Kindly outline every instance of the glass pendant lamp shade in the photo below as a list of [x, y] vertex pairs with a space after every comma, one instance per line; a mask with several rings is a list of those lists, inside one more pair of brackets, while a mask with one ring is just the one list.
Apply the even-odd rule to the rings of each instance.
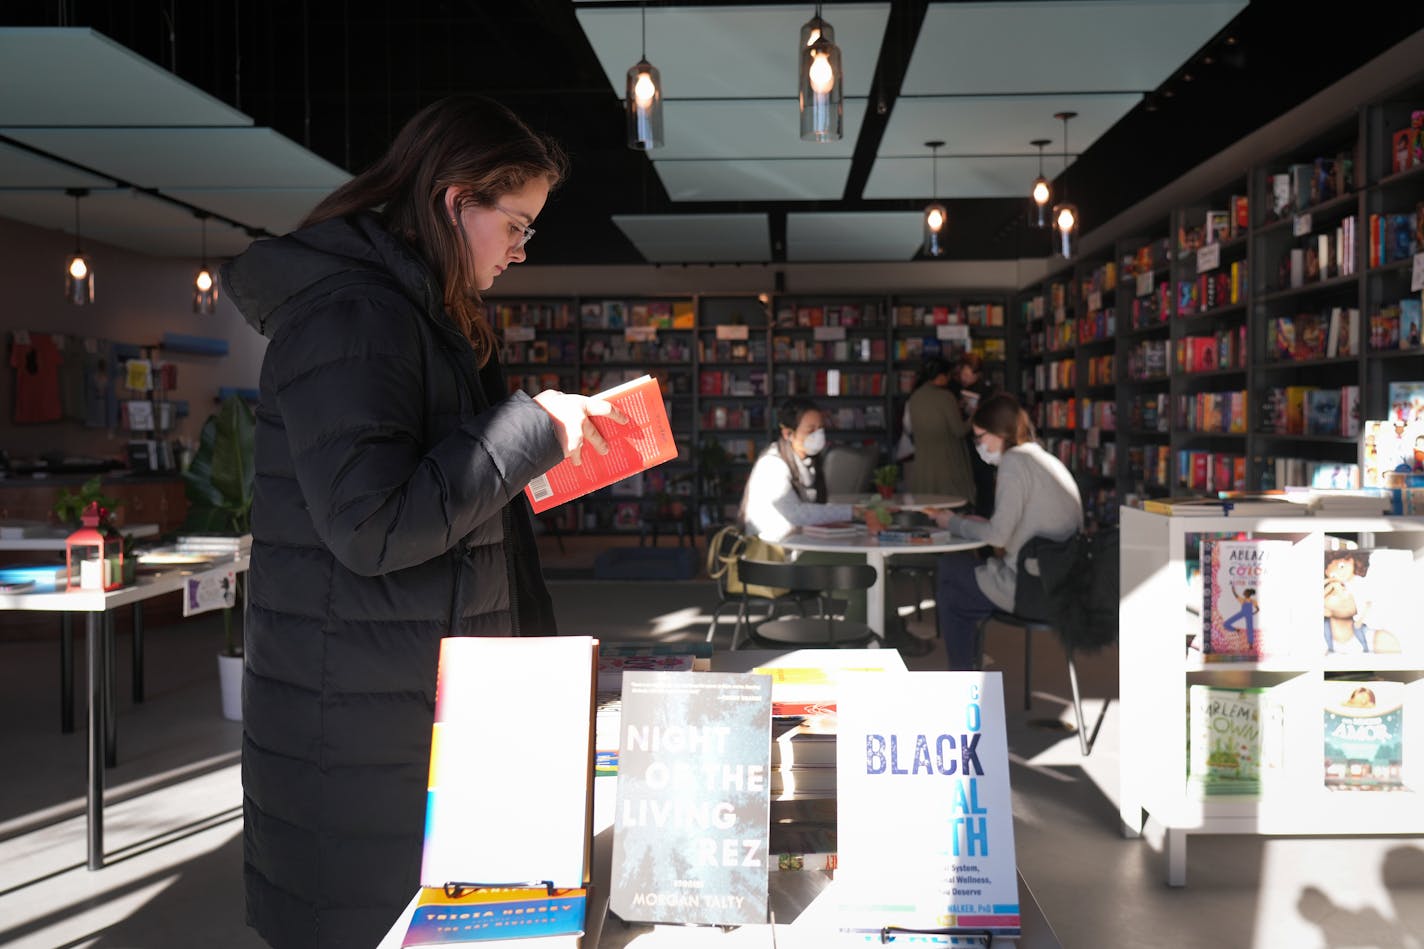
[[627, 71], [625, 99], [627, 116], [627, 147], [637, 150], [649, 150], [663, 145], [662, 87], [659, 71], [645, 59], [641, 60]]
[[91, 263], [82, 250], [80, 228], [79, 199], [89, 194], [87, 189], [69, 189], [65, 192], [75, 199], [75, 251], [66, 262], [65, 283], [65, 299], [73, 305], [93, 304], [95, 298], [94, 271]]
[[843, 133], [843, 74], [839, 47], [835, 44], [833, 27], [820, 18], [819, 6], [816, 15], [802, 26], [798, 54], [798, 91], [800, 115], [800, 136], [801, 140], [823, 143], [841, 140]]
[[941, 257], [945, 251], [944, 240], [948, 223], [948, 212], [946, 207], [937, 200], [937, 149], [943, 145], [944, 141], [932, 141], [924, 143], [932, 150], [932, 182], [931, 201], [923, 210], [923, 221], [922, 250], [926, 257]]
[[1064, 258], [1071, 258], [1075, 250], [1079, 221], [1077, 207], [1070, 203], [1062, 203], [1053, 208], [1054, 253]]
[[209, 268], [206, 256], [206, 213], [199, 213], [202, 229], [202, 258], [200, 268], [195, 275], [194, 282], [193, 311], [200, 314], [214, 314], [218, 295], [217, 281]]
[[1050, 183], [1043, 173], [1043, 149], [1051, 140], [1038, 139], [1030, 143], [1039, 149], [1039, 173], [1033, 184], [1031, 192], [1031, 197], [1034, 207], [1033, 219], [1035, 228], [1043, 228], [1048, 226], [1047, 214], [1052, 197], [1052, 191]]

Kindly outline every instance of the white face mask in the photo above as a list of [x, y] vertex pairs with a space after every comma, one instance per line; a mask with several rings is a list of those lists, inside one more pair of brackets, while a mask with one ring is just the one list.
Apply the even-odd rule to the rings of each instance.
[[982, 444], [976, 444], [976, 450], [980, 458], [987, 464], [993, 466], [998, 465], [1002, 457], [1002, 451], [990, 451]]
[[817, 429], [803, 439], [802, 447], [807, 455], [818, 455], [826, 446], [826, 437], [824, 429]]

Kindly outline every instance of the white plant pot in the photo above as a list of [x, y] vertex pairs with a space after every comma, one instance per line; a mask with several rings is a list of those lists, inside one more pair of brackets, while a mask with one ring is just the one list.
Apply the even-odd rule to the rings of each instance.
[[243, 657], [220, 654], [217, 657], [221, 693], [222, 713], [227, 720], [242, 721], [242, 695]]

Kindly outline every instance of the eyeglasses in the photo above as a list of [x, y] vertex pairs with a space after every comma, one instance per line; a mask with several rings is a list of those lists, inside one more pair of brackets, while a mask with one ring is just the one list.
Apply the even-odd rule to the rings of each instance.
[[513, 221], [520, 228], [522, 232], [518, 241], [512, 249], [519, 249], [525, 246], [536, 233], [534, 228], [523, 223], [523, 221], [513, 213], [496, 204], [492, 206], [503, 213]]

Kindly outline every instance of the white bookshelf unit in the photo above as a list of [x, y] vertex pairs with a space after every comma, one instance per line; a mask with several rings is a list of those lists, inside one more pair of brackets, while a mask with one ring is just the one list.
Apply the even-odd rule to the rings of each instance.
[[[1195, 598], [1188, 589], [1187, 556], [1189, 535], [1240, 532], [1250, 536], [1286, 536], [1322, 549], [1324, 534], [1347, 536], [1365, 546], [1412, 550], [1416, 582], [1404, 596], [1415, 596], [1424, 585], [1424, 517], [1316, 517], [1166, 516], [1124, 507], [1121, 512], [1120, 691], [1122, 726], [1120, 810], [1125, 836], [1141, 834], [1145, 812], [1165, 830], [1167, 884], [1185, 886], [1187, 837], [1192, 834], [1246, 834], [1295, 836], [1424, 834], [1424, 658], [1419, 643], [1406, 644], [1406, 653], [1326, 657], [1313, 651], [1257, 662], [1206, 662], [1186, 645], [1191, 634], [1200, 631], [1200, 616], [1187, 609]], [[1282, 710], [1281, 766], [1263, 775], [1261, 795], [1200, 797], [1188, 785], [1188, 686], [1200, 683], [1232, 688], [1270, 686]], [[1366, 672], [1405, 683], [1403, 774], [1405, 791], [1328, 790], [1324, 784], [1322, 684], [1327, 675]], [[1308, 588], [1320, 597], [1320, 573], [1302, 578], [1302, 596]], [[1297, 628], [1295, 642], [1318, 640], [1319, 633]], [[1309, 617], [1309, 601], [1303, 599], [1297, 617]]]

